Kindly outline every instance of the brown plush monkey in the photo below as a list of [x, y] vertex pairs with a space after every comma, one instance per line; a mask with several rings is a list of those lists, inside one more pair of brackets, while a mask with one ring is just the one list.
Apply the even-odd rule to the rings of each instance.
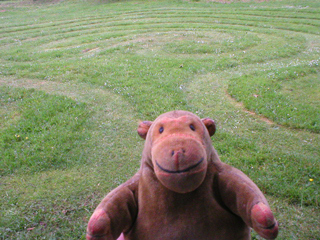
[[138, 128], [138, 134], [146, 140], [141, 162], [141, 168], [132, 178], [109, 193], [98, 206], [89, 221], [87, 231], [87, 239], [103, 239], [114, 240], [118, 239], [137, 240], [243, 240], [250, 239], [250, 226], [263, 238], [270, 239], [276, 238], [278, 231], [278, 225], [263, 194], [255, 184], [242, 172], [220, 161], [218, 156], [212, 145], [210, 137], [215, 133], [215, 122], [208, 118], [202, 120], [192, 113], [184, 111], [173, 111], [161, 115], [153, 122], [146, 121], [141, 123]]

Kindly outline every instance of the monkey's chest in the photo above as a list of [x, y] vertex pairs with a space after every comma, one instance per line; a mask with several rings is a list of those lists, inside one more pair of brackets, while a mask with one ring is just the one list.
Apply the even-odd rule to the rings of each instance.
[[170, 240], [207, 240], [220, 239], [229, 240], [240, 239], [238, 240], [250, 239], [250, 230], [242, 220], [242, 219], [221, 206], [214, 198], [207, 195], [198, 195], [188, 194], [180, 195], [179, 194], [172, 196], [164, 196], [164, 198], [149, 196], [145, 196], [139, 199], [139, 208], [136, 220], [129, 232], [125, 234], [126, 238], [132, 240], [157, 240], [161, 239]]

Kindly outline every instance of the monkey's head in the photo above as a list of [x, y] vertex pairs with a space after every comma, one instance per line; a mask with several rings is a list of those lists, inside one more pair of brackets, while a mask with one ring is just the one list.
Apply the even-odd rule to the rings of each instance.
[[180, 193], [185, 193], [193, 191], [201, 185], [206, 175], [208, 163], [212, 149], [211, 141], [210, 137], [215, 133], [215, 125], [214, 121], [208, 118], [202, 119], [191, 113], [186, 111], [173, 111], [161, 115], [153, 122], [149, 121], [145, 121], [139, 124], [138, 130], [138, 134], [146, 140], [143, 160], [148, 162], [161, 184], [172, 191]]

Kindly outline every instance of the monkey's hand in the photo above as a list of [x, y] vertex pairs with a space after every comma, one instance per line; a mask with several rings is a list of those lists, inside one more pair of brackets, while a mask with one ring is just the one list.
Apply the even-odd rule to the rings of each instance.
[[139, 174], [137, 174], [126, 182], [122, 184], [115, 189], [110, 192], [101, 202], [96, 209], [90, 219], [88, 224], [86, 238], [89, 240], [117, 240], [121, 233], [129, 230], [136, 218], [138, 210], [138, 205], [135, 197], [138, 186], [139, 180]]
[[96, 210], [93, 215], [92, 215], [88, 224], [86, 238], [89, 240], [98, 240], [115, 239], [111, 236], [110, 229], [110, 220], [106, 213], [103, 209], [99, 209], [101, 210]]
[[270, 206], [268, 206], [261, 202], [259, 202], [259, 203], [253, 206], [251, 210], [251, 214], [252, 226], [255, 231], [262, 237], [266, 239], [274, 239], [277, 237], [278, 233], [278, 223], [274, 217], [269, 207]]

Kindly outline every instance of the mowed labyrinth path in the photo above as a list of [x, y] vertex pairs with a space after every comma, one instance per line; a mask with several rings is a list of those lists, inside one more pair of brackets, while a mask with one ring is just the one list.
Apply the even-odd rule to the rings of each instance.
[[[152, 120], [161, 113], [175, 109], [182, 109], [195, 112], [201, 117], [210, 117], [216, 120], [219, 132], [212, 140], [223, 161], [238, 167], [252, 178], [267, 195], [273, 205], [277, 216], [284, 226], [279, 239], [317, 239], [320, 233], [318, 216], [319, 212], [319, 112], [315, 111], [319, 107], [320, 5], [315, 1], [256, 2], [224, 4], [181, 1], [173, 2], [162, 1], [156, 2], [131, 1], [114, 3], [65, 1], [49, 5], [35, 5], [27, 3], [8, 2], [0, 3], [0, 87], [31, 89], [65, 97], [85, 103], [90, 114], [87, 121], [91, 133], [90, 137], [83, 136], [81, 144], [82, 153], [76, 156], [79, 165], [66, 163], [65, 167], [49, 168], [31, 175], [17, 168], [2, 177], [1, 194], [7, 200], [2, 209], [7, 219], [15, 219], [16, 225], [0, 229], [3, 238], [34, 238], [40, 236], [63, 237], [78, 239], [84, 238], [85, 225], [93, 209], [105, 193], [130, 177], [138, 169], [142, 144], [135, 132], [137, 123], [142, 120]], [[244, 77], [265, 79], [265, 82], [243, 82]], [[296, 110], [306, 107], [306, 111], [313, 112], [304, 119], [303, 113]], [[22, 208], [28, 220], [17, 217]], [[9, 107], [3, 103], [2, 114]], [[22, 195], [21, 201], [16, 199], [15, 195]], [[5, 225], [10, 220], [1, 220]]]
[[[217, 5], [207, 8], [196, 4], [167, 6], [140, 3], [127, 5], [123, 3], [114, 8], [91, 6], [83, 9], [81, 5], [70, 5], [72, 11], [61, 5], [52, 13], [49, 8], [26, 11], [24, 21], [15, 22], [14, 17], [5, 18], [1, 30], [2, 63], [4, 67], [2, 74], [6, 76], [14, 75], [18, 78], [23, 77], [54, 81], [89, 82], [120, 94], [139, 104], [138, 108], [150, 108], [148, 113], [153, 117], [163, 110], [160, 105], [176, 108], [180, 104], [175, 98], [153, 99], [153, 95], [158, 96], [173, 95], [183, 100], [185, 93], [183, 87], [202, 74], [227, 71], [225, 79], [230, 75], [234, 76], [253, 73], [257, 71], [283, 68], [293, 66], [318, 65], [319, 57], [319, 19], [318, 12], [309, 6], [289, 6], [271, 7], [255, 4], [240, 5], [236, 7]], [[150, 107], [150, 102], [157, 107]]]

